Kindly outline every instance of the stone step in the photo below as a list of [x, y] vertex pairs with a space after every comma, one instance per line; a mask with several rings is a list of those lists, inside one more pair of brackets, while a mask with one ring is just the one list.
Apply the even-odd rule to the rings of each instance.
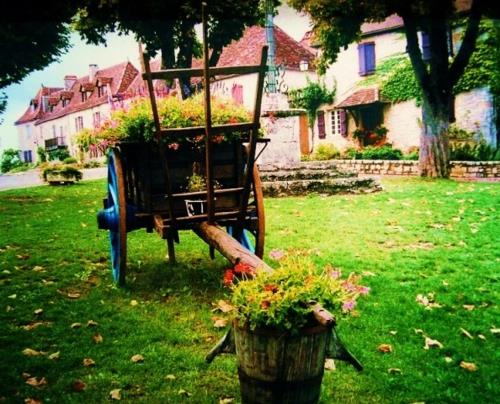
[[264, 195], [273, 197], [277, 196], [302, 195], [313, 192], [317, 193], [326, 194], [353, 193], [370, 193], [382, 190], [381, 186], [374, 178], [339, 178], [335, 179], [322, 179], [302, 180], [280, 181], [263, 181], [262, 184]]

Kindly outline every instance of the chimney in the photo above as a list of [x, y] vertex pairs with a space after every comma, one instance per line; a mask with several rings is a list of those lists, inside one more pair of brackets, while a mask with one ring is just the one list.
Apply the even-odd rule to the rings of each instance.
[[71, 88], [77, 80], [77, 76], [75, 75], [67, 75], [65, 76], [64, 77], [64, 84], [65, 90], [70, 90]]
[[96, 64], [89, 64], [89, 82], [92, 84], [95, 79], [96, 74], [98, 69], [98, 65]]

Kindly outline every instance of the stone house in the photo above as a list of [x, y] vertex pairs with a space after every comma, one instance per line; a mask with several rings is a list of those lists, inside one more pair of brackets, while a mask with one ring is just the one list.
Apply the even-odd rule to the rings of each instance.
[[22, 157], [25, 162], [37, 162], [37, 150], [39, 146], [49, 151], [67, 147], [71, 155], [77, 156], [77, 148], [74, 140], [75, 134], [85, 128], [93, 128], [99, 126], [102, 121], [108, 117], [113, 109], [123, 105], [124, 100], [136, 94], [131, 85], [135, 78], [139, 75], [139, 71], [129, 62], [125, 62], [100, 70], [96, 64], [89, 65], [89, 75], [82, 77], [67, 74], [64, 78], [64, 87], [58, 88], [42, 87], [31, 101], [28, 109], [15, 123], [18, 133], [18, 138]]
[[[404, 151], [419, 146], [420, 126], [422, 119], [422, 111], [414, 99], [402, 102], [392, 103], [382, 97], [380, 86], [376, 84], [366, 85], [367, 79], [373, 75], [380, 64], [390, 58], [398, 55], [404, 57], [406, 53], [406, 40], [403, 30], [403, 21], [399, 16], [394, 15], [381, 22], [365, 23], [361, 26], [361, 40], [357, 43], [353, 43], [339, 53], [336, 62], [329, 67], [325, 75], [325, 81], [329, 87], [336, 86], [336, 97], [333, 104], [321, 108], [318, 112], [316, 129], [319, 140], [316, 144], [327, 143], [332, 144], [341, 149], [355, 145], [353, 134], [356, 129], [363, 129], [367, 131], [382, 127], [387, 129], [386, 140]], [[497, 130], [495, 122], [495, 108], [492, 95], [488, 88], [478, 88], [471, 91], [457, 94], [454, 103], [454, 117], [456, 126], [477, 134], [493, 146], [497, 146]], [[419, 40], [424, 57], [428, 51], [428, 43], [425, 33], [419, 32]], [[455, 32], [450, 35], [450, 49], [456, 48], [460, 35]], [[308, 46], [314, 45], [313, 39], [309, 33], [303, 40]]]

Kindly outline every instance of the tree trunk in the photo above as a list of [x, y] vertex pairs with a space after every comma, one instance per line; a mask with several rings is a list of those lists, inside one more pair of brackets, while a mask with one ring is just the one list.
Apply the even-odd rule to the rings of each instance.
[[[173, 67], [175, 63], [174, 35], [174, 27], [172, 21], [167, 21], [161, 23], [158, 29], [159, 33], [158, 39], [159, 38], [161, 54], [161, 69], [169, 69]], [[165, 82], [168, 87], [172, 87], [172, 80], [169, 80]]]
[[423, 177], [448, 178], [450, 173], [449, 168], [449, 143], [448, 138], [449, 116], [449, 106], [445, 103], [437, 103], [432, 106], [430, 101], [424, 96], [422, 112], [423, 121], [420, 142], [419, 164], [420, 174]]

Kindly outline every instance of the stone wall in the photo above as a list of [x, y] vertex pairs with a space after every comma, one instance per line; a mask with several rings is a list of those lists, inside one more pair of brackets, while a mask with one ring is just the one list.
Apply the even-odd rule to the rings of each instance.
[[[418, 166], [418, 161], [398, 160], [394, 161], [388, 160], [331, 160], [330, 163], [334, 164], [338, 170], [343, 171], [369, 175], [392, 175], [415, 176], [419, 175]], [[451, 161], [451, 178], [468, 179], [486, 178], [500, 181], [500, 161], [479, 162]], [[325, 164], [322, 162], [310, 162], [307, 164]]]

